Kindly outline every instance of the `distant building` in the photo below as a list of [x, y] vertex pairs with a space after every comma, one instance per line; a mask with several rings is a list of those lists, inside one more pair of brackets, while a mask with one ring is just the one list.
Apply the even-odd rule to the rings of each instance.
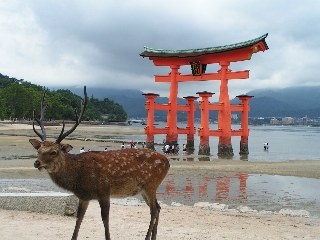
[[273, 125], [279, 125], [280, 123], [280, 121], [278, 119], [274, 118], [270, 120], [270, 124]]
[[282, 118], [282, 124], [285, 125], [289, 125], [294, 123], [294, 119], [291, 117], [284, 117], [286, 118]]

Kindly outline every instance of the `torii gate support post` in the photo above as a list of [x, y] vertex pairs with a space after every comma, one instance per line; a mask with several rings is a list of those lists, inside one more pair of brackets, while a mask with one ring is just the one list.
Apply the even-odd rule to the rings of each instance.
[[209, 130], [209, 97], [213, 97], [212, 96], [214, 93], [203, 91], [205, 92], [197, 92], [202, 99], [199, 103], [199, 107], [201, 112], [201, 123], [200, 127], [198, 131], [198, 135], [200, 136], [200, 141], [198, 154], [201, 155], [210, 155], [210, 151], [209, 138], [210, 137]]
[[167, 124], [168, 132], [166, 136], [166, 143], [173, 145], [177, 144], [178, 140], [177, 121], [177, 106], [178, 90], [178, 86], [177, 75], [179, 74], [178, 69], [181, 67], [177, 65], [172, 65], [170, 66], [171, 70], [170, 75], [171, 80], [170, 89], [169, 104], [169, 108], [167, 118]]
[[198, 99], [198, 97], [188, 96], [183, 98], [187, 100], [187, 106], [189, 107], [188, 114], [187, 127], [186, 127], [189, 131], [187, 134], [187, 138], [186, 149], [188, 154], [189, 154], [193, 153], [195, 149], [194, 146], [194, 135], [196, 131], [195, 132], [194, 119], [194, 113], [196, 109], [196, 107], [194, 103], [194, 101]]
[[218, 128], [222, 130], [221, 136], [219, 136], [218, 151], [218, 156], [233, 156], [233, 150], [231, 142], [231, 118], [230, 101], [228, 91], [228, 85], [227, 72], [231, 72], [228, 68], [229, 64], [231, 63], [226, 61], [222, 61], [218, 64], [220, 64], [221, 68], [219, 71], [221, 72], [221, 78], [220, 91], [219, 102], [223, 104], [223, 109], [219, 111], [218, 112]]
[[249, 101], [253, 96], [244, 95], [240, 95], [238, 96], [237, 96], [242, 103], [241, 104], [243, 108], [242, 113], [241, 121], [241, 125], [242, 133], [240, 143], [240, 150], [239, 154], [242, 155], [247, 155], [249, 154], [248, 141], [249, 134], [248, 121], [248, 114], [250, 110]]
[[154, 145], [154, 129], [155, 131], [154, 124], [154, 115], [155, 103], [154, 99], [158, 97], [159, 96], [158, 94], [150, 93], [145, 93], [147, 94], [142, 94], [148, 99], [147, 102], [146, 101], [145, 106], [148, 112], [147, 122], [147, 126], [145, 128], [145, 132], [147, 136], [146, 139], [146, 148], [152, 149], [155, 150]]

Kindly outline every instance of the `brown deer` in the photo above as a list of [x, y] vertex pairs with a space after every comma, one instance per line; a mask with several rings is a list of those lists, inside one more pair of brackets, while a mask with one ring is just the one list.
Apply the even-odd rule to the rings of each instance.
[[80, 123], [84, 113], [87, 103], [87, 98], [86, 87], [84, 87], [84, 99], [81, 105], [81, 112], [79, 118], [75, 108], [76, 122], [72, 128], [68, 131], [64, 133], [64, 121], [61, 133], [55, 142], [46, 140], [46, 132], [44, 126], [44, 114], [46, 107], [44, 103], [45, 91], [43, 95], [41, 103], [41, 115], [40, 119], [36, 118], [34, 113], [34, 118], [42, 130], [42, 135], [35, 128], [35, 124], [33, 121], [33, 131], [40, 137], [42, 141], [34, 139], [29, 140], [38, 153], [38, 159], [34, 162], [34, 167], [40, 170], [45, 169], [55, 184], [65, 189], [74, 193], [79, 199], [79, 203], [76, 223], [72, 238], [73, 240], [77, 239], [78, 233], [87, 208], [90, 200], [95, 199], [99, 202], [101, 209], [101, 215], [105, 230], [105, 238], [110, 240], [109, 222], [110, 197], [123, 198], [136, 195], [140, 193], [150, 209], [151, 218], [148, 230], [145, 239], [156, 239], [160, 208], [156, 198], [156, 190], [165, 177], [170, 167], [168, 159], [161, 154], [149, 149], [130, 149], [96, 152], [92, 151], [79, 154], [71, 154], [67, 153], [73, 148], [68, 144], [62, 144], [61, 141], [75, 130]]

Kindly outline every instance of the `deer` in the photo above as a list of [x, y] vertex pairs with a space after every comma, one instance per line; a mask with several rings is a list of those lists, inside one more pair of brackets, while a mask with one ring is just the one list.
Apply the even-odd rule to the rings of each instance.
[[[85, 110], [87, 105], [87, 97], [86, 86], [84, 86], [84, 98], [81, 102], [81, 111], [78, 117], [77, 108], [74, 109], [75, 117], [75, 123], [68, 131], [64, 132], [65, 124], [63, 120], [61, 133], [55, 141], [46, 140], [46, 131], [44, 125], [44, 113], [47, 106], [44, 102], [45, 96], [45, 90], [41, 101], [41, 110], [40, 119], [36, 117], [35, 109], [33, 112], [33, 129], [35, 133], [42, 140], [32, 139], [28, 140], [37, 151], [37, 159], [34, 163], [34, 167], [40, 170], [46, 170], [54, 183], [60, 187], [73, 193], [79, 200], [74, 231], [71, 239], [76, 240], [78, 236], [79, 230], [90, 200], [97, 200], [101, 209], [101, 216], [105, 231], [105, 239], [110, 240], [109, 222], [110, 198], [124, 198], [133, 196], [140, 194], [150, 209], [151, 218], [145, 239], [150, 239], [155, 240], [157, 235], [157, 229], [161, 207], [157, 201], [156, 194], [157, 189], [167, 174], [170, 167], [169, 160], [163, 155], [151, 149], [136, 149], [132, 148], [107, 151], [93, 151], [76, 154], [68, 153], [74, 148], [70, 145], [61, 142], [74, 131], [81, 122]], [[35, 127], [35, 120], [41, 129], [42, 133], [38, 132]]]

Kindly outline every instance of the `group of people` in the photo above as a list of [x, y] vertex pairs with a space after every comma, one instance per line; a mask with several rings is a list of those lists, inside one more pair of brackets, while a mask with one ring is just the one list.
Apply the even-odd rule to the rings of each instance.
[[264, 144], [264, 149], [265, 151], [269, 149], [269, 145], [266, 141]]
[[[136, 143], [132, 140], [130, 143], [130, 148], [134, 148], [137, 149], [138, 148]], [[126, 147], [125, 148], [125, 144], [126, 143], [122, 142], [121, 149], [125, 149]], [[142, 142], [141, 146], [142, 144], [142, 148], [145, 148], [145, 142]]]
[[164, 153], [170, 155], [177, 155], [179, 152], [179, 144], [170, 144], [166, 143], [164, 146]]
[[[178, 155], [180, 150], [179, 145], [178, 143], [173, 144], [165, 143], [163, 150], [165, 154], [170, 155]], [[133, 148], [137, 149], [137, 147], [136, 143], [132, 140], [130, 143], [130, 147]], [[182, 155], [185, 155], [186, 153], [186, 144], [183, 144], [182, 153]], [[125, 149], [126, 147], [124, 142], [123, 141], [120, 148], [122, 149]], [[84, 147], [83, 146], [80, 150], [80, 153], [82, 153], [86, 152]], [[145, 142], [142, 143], [142, 148], [146, 147], [145, 146]], [[108, 149], [109, 148], [105, 147], [104, 151], [108, 151]], [[87, 152], [89, 152], [91, 151], [89, 148]]]
[[[164, 140], [164, 145], [163, 150], [165, 154], [170, 155], [178, 155], [180, 150], [179, 145], [178, 143], [174, 144], [165, 143], [165, 142]], [[187, 147], [186, 144], [183, 144], [182, 151], [182, 155], [185, 155], [187, 151]]]
[[[80, 153], [82, 153], [86, 152], [83, 146], [80, 150]], [[107, 147], [105, 147], [104, 151], [108, 151]], [[89, 152], [92, 150], [88, 149], [88, 153]]]

